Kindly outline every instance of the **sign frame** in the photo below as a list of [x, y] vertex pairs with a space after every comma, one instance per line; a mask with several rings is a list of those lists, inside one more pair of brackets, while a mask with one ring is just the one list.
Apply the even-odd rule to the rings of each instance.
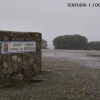
[[[8, 40], [6, 41], [2, 40], [4, 41], [0, 41], [0, 50], [1, 48], [0, 53], [3, 54], [14, 54], [27, 53], [31, 53], [29, 52], [33, 53], [31, 52], [36, 52], [36, 41], [31, 40], [27, 40], [23, 41], [25, 40], [20, 41], [22, 40], [16, 41], [17, 40], [13, 41], [10, 40], [9, 42]], [[31, 43], [29, 42], [34, 42], [35, 44], [35, 49], [32, 51], [21, 51], [9, 52], [2, 52], [2, 43], [13, 43], [16, 42], [14, 43], [18, 42], [16, 43], [21, 42], [19, 43], [23, 42], [21, 43], [25, 42], [23, 43], [28, 42]]]

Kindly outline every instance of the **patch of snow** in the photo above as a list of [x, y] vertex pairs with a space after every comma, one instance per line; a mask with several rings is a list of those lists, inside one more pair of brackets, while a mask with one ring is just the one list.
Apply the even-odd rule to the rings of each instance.
[[100, 68], [100, 57], [96, 57], [86, 56], [88, 55], [92, 55], [90, 54], [95, 55], [100, 55], [100, 51], [86, 50], [53, 50], [45, 49], [47, 50], [42, 50], [42, 57], [46, 57], [53, 58], [66, 61], [66, 60], [70, 61], [75, 62], [84, 66], [88, 66], [94, 68]]

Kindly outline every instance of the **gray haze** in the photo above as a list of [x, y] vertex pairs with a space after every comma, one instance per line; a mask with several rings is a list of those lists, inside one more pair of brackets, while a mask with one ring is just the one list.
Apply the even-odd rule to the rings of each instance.
[[54, 38], [60, 35], [75, 34], [79, 34], [87, 37], [89, 41], [100, 41], [100, 7], [90, 7], [92, 8], [86, 7], [77, 7], [75, 8], [71, 7], [67, 7], [67, 3], [93, 3], [100, 3], [100, 0], [0, 0], [0, 30], [20, 31], [26, 31], [37, 32], [41, 32], [42, 34], [42, 38], [46, 40], [47, 40], [49, 49], [50, 48], [53, 48], [52, 42]]

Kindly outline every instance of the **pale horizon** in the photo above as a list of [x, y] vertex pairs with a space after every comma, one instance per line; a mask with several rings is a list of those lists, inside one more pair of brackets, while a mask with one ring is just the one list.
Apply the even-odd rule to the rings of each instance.
[[89, 40], [87, 41], [100, 41], [100, 18], [100, 7], [67, 7], [67, 3], [83, 3], [83, 2], [87, 4], [90, 3], [99, 3], [99, 0], [76, 0], [43, 0], [39, 1], [35, 0], [13, 0], [15, 1], [10, 0], [6, 0], [2, 1], [2, 0], [0, 2], [0, 30], [18, 31], [29, 32], [38, 32], [42, 33], [42, 38], [47, 41], [48, 45], [48, 48], [53, 48], [53, 44], [52, 42], [55, 37], [63, 35], [69, 35], [78, 34], [84, 36]]

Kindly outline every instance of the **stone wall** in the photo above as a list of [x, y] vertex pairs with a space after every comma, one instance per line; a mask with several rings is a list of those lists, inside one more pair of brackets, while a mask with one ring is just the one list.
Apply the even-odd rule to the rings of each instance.
[[30, 40], [28, 41], [32, 40], [36, 41], [36, 52], [21, 53], [9, 54], [1, 54], [1, 51], [0, 54], [0, 84], [3, 84], [9, 82], [17, 81], [21, 80], [25, 78], [31, 78], [38, 73], [42, 72], [41, 71], [41, 47], [42, 37], [41, 33], [35, 32], [21, 32], [5, 31], [0, 31], [0, 41], [23, 41]]

